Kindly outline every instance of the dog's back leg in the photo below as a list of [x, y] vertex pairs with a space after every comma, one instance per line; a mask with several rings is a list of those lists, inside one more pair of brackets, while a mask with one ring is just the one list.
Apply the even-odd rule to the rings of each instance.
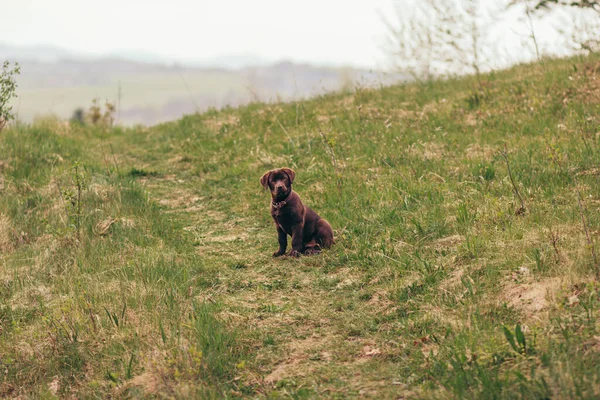
[[316, 230], [315, 238], [322, 248], [327, 248], [331, 247], [334, 243], [334, 235], [333, 230], [330, 224], [324, 219], [320, 219], [316, 225]]

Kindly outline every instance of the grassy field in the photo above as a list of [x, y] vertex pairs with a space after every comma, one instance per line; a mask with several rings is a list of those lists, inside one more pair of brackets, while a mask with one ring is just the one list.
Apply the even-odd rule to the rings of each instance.
[[[473, 78], [356, 91], [298, 103], [250, 106], [195, 115], [155, 127], [131, 129], [71, 126], [49, 120], [0, 132], [0, 397], [157, 398], [466, 398], [479, 399], [522, 398], [527, 399], [596, 398], [600, 396], [599, 254], [600, 214], [600, 59], [583, 58], [544, 62]], [[334, 226], [338, 244], [319, 256], [271, 259], [278, 242], [269, 213], [269, 194], [260, 187], [259, 178], [268, 168], [289, 166], [297, 171], [295, 191]]]

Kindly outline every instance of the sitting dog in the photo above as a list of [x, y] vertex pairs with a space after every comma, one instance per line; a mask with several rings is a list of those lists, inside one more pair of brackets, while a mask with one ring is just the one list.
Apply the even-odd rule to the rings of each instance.
[[289, 255], [297, 258], [300, 254], [318, 254], [321, 248], [329, 248], [334, 242], [334, 236], [332, 226], [314, 211], [303, 204], [298, 194], [291, 189], [295, 176], [295, 172], [288, 168], [270, 170], [261, 177], [260, 182], [263, 187], [270, 190], [272, 198], [271, 207], [271, 214], [274, 220], [278, 234], [279, 249], [272, 255], [276, 257], [284, 255], [287, 247], [287, 235], [292, 236], [292, 249]]

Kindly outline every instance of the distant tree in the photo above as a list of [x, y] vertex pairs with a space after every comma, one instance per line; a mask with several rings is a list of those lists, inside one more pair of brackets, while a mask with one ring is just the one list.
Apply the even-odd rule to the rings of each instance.
[[82, 125], [86, 124], [85, 123], [85, 112], [83, 108], [79, 108], [75, 109], [72, 115], [71, 120], [72, 123], [76, 123]]
[[[534, 9], [538, 10], [547, 9], [553, 6], [559, 6], [574, 7], [584, 9], [590, 9], [600, 13], [600, 0], [536, 0], [535, 2]], [[525, 0], [515, 0], [512, 2], [517, 3], [527, 1]]]
[[461, 52], [471, 54], [465, 64], [476, 74], [478, 79], [481, 72], [482, 63], [485, 61], [483, 57], [481, 43], [484, 39], [485, 27], [483, 24], [482, 11], [480, 0], [463, 0], [464, 4], [462, 19], [467, 23], [463, 25], [465, 27], [462, 35], [465, 39], [465, 44], [457, 49]]
[[585, 54], [600, 52], [600, 19], [598, 13], [583, 9], [572, 9], [568, 16], [563, 19], [564, 23], [559, 26], [558, 30], [564, 38], [567, 47], [573, 51]]
[[492, 58], [491, 53], [495, 53], [495, 45], [490, 39], [490, 28], [496, 23], [495, 18], [500, 9], [491, 3], [480, 0], [455, 0], [451, 1], [437, 1], [437, 11], [442, 17], [439, 29], [445, 43], [450, 47], [451, 61], [453, 66], [452, 70], [458, 73], [471, 73], [479, 77], [483, 69], [489, 66]]
[[588, 53], [600, 51], [600, 0], [511, 0], [510, 5], [524, 4], [528, 18], [531, 19], [530, 13], [537, 13], [546, 12], [558, 9], [568, 10], [567, 16], [563, 17], [560, 25], [557, 29], [564, 39], [566, 43], [566, 47], [573, 51], [581, 53]]
[[386, 25], [388, 32], [385, 49], [394, 61], [396, 68], [403, 72], [408, 73], [416, 79], [427, 80], [438, 75], [472, 73], [478, 76], [489, 61], [489, 54], [494, 45], [489, 39], [489, 29], [495, 22], [488, 3], [483, 7], [480, 0], [423, 0], [414, 2], [406, 1], [394, 1], [395, 15], [391, 18], [384, 16], [383, 20]]
[[115, 105], [106, 101], [105, 104], [105, 109], [102, 113], [102, 108], [100, 104], [98, 99], [93, 99], [92, 104], [87, 114], [87, 118], [88, 117], [92, 125], [107, 128], [112, 126], [114, 121]]
[[410, 8], [398, 1], [394, 1], [394, 16], [383, 16], [383, 21], [387, 28], [388, 32], [386, 39], [385, 50], [390, 56], [395, 68], [417, 80], [427, 81], [439, 74], [440, 65], [444, 57], [439, 51], [441, 40], [435, 27], [440, 17], [435, 11], [434, 0], [426, 0]]
[[16, 77], [20, 72], [20, 67], [16, 62], [12, 67], [9, 61], [5, 61], [0, 72], [0, 130], [5, 126], [7, 122], [14, 118], [14, 114], [12, 112], [12, 106], [9, 105], [9, 101], [14, 97], [16, 97], [16, 90], [17, 88]]

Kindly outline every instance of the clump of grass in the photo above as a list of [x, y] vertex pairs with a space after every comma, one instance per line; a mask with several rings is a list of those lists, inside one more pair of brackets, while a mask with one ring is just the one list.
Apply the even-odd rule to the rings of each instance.
[[144, 169], [139, 169], [134, 167], [133, 166], [129, 172], [129, 176], [134, 177], [144, 177], [151, 176], [153, 177], [158, 175], [159, 174], [155, 171], [148, 171]]

